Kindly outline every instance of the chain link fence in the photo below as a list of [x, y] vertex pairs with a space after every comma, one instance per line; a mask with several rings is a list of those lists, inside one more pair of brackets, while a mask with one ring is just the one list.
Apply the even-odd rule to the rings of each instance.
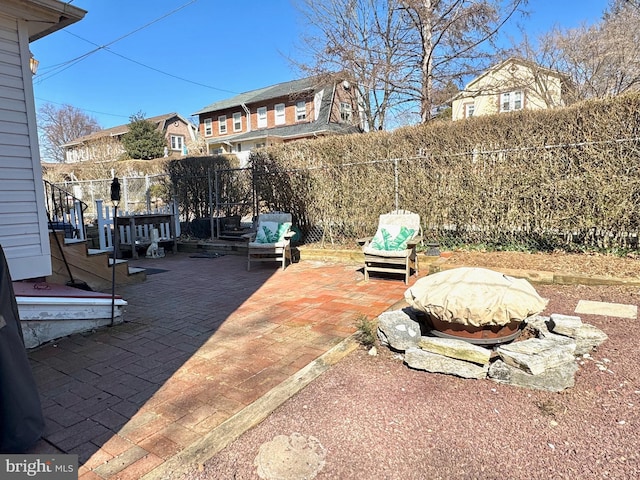
[[[454, 154], [425, 154], [400, 158], [288, 168], [266, 154], [252, 155], [252, 168], [207, 168], [197, 175], [155, 175], [122, 178], [122, 212], [152, 211], [175, 198], [179, 207], [183, 235], [199, 238], [217, 238], [223, 230], [239, 230], [250, 225], [257, 214], [277, 210], [293, 213], [298, 242], [324, 248], [356, 248], [357, 239], [374, 235], [380, 215], [396, 209], [404, 209], [420, 214], [424, 241], [451, 248], [462, 245], [531, 250], [552, 250], [556, 248], [637, 249], [640, 230], [640, 173], [637, 167], [640, 138], [634, 137], [597, 142], [507, 149], [480, 149]], [[61, 183], [59, 185], [90, 205], [84, 217], [90, 223], [95, 217], [95, 199], [109, 199], [110, 179]]]
[[[121, 201], [119, 210], [121, 214], [147, 212], [166, 206], [168, 198], [165, 194], [167, 181], [167, 175], [148, 175], [146, 176], [135, 176], [119, 178], [121, 186]], [[57, 187], [67, 191], [87, 204], [87, 208], [84, 214], [85, 223], [92, 223], [97, 219], [96, 200], [103, 200], [106, 204], [110, 202], [110, 186], [113, 179], [97, 179], [82, 181], [69, 181], [56, 183]]]
[[397, 158], [289, 169], [283, 168], [281, 159], [275, 160], [267, 155], [254, 159], [258, 198], [267, 200], [267, 205], [280, 207], [293, 212], [305, 243], [316, 243], [325, 248], [354, 248], [357, 239], [375, 234], [379, 215], [397, 209], [409, 210], [420, 215], [425, 243], [434, 243], [450, 248], [467, 245], [490, 249], [552, 250], [557, 249], [580, 251], [591, 249], [611, 251], [637, 251], [640, 231], [640, 171], [638, 167], [640, 138], [636, 136], [599, 141], [511, 148], [476, 148], [465, 152], [441, 154], [424, 152], [420, 155]]

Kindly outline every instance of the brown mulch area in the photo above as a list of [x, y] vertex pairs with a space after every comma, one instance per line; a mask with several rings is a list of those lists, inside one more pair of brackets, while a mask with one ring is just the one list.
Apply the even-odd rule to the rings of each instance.
[[[640, 477], [640, 351], [638, 347], [638, 320], [606, 316], [582, 315], [583, 322], [592, 324], [607, 333], [609, 339], [589, 356], [579, 359], [574, 387], [559, 393], [522, 389], [485, 380], [471, 380], [413, 370], [404, 365], [399, 355], [379, 346], [379, 354], [371, 357], [364, 348], [347, 357], [284, 404], [259, 425], [242, 436], [199, 468], [194, 467], [180, 479], [259, 479], [256, 462], [261, 446], [280, 435], [299, 434], [320, 443], [327, 453], [316, 479], [523, 479], [632, 479]], [[536, 270], [629, 278], [640, 277], [640, 260], [592, 255], [456, 252], [450, 261], [461, 265]], [[544, 314], [558, 313], [572, 315], [579, 299], [639, 305], [640, 286], [535, 285], [536, 290], [550, 301]]]
[[635, 256], [623, 257], [599, 254], [573, 254], [560, 252], [548, 253], [496, 252], [466, 251], [455, 251], [447, 263], [451, 265], [479, 266], [489, 268], [503, 268], [547, 271], [557, 273], [569, 273], [577, 275], [586, 275], [628, 278], [640, 278], [640, 258]]

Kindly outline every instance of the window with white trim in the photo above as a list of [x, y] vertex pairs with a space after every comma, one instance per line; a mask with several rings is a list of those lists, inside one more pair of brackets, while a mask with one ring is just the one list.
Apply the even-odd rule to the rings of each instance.
[[469, 118], [473, 116], [475, 111], [475, 107], [474, 103], [468, 103], [464, 105], [464, 118]]
[[184, 144], [184, 137], [179, 135], [170, 135], [170, 140], [171, 150], [178, 151], [182, 151]]
[[282, 125], [286, 123], [285, 112], [285, 106], [284, 102], [279, 104], [274, 105], [275, 119], [275, 124], [278, 125]]
[[263, 128], [267, 127], [267, 108], [265, 107], [259, 107], [257, 110], [257, 127], [259, 128]]
[[242, 119], [241, 121], [242, 116], [241, 112], [237, 112], [233, 114], [233, 131], [236, 132], [242, 131]]
[[514, 91], [510, 92], [506, 92], [501, 94], [500, 101], [500, 112], [507, 112], [512, 111], [519, 110], [523, 108], [523, 98], [524, 96], [522, 91]]
[[206, 118], [204, 121], [204, 135], [207, 136], [212, 136], [213, 132], [213, 123], [211, 118]]
[[298, 101], [296, 104], [296, 121], [302, 121], [306, 119], [307, 112], [306, 111], [306, 103], [303, 99], [302, 101]]
[[226, 134], [227, 132], [227, 121], [226, 123], [227, 118], [225, 114], [224, 116], [219, 116], [218, 119], [219, 134]]
[[350, 103], [346, 102], [340, 102], [340, 117], [342, 122], [346, 123], [350, 123], [352, 119], [352, 107]]

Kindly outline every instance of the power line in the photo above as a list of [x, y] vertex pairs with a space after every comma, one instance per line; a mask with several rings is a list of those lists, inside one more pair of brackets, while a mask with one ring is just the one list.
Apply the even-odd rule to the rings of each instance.
[[47, 74], [41, 75], [36, 81], [37, 84], [41, 83], [45, 80], [54, 76], [60, 73], [83, 60], [93, 54], [114, 44], [115, 43], [136, 33], [176, 13], [182, 9], [198, 1], [199, 0], [190, 0], [190, 1], [163, 15], [151, 21], [146, 24], [131, 31], [119, 37], [84, 54], [61, 64], [59, 64], [59, 68]]
[[[205, 84], [192, 80], [164, 71], [121, 54], [105, 46], [106, 47], [99, 47], [104, 50], [123, 59], [133, 63], [151, 70], [176, 79], [195, 85], [210, 89], [227, 93], [236, 94], [240, 93], [234, 91]], [[66, 32], [71, 35], [92, 45], [98, 45], [93, 42], [76, 34], [70, 32]]]
[[[161, 70], [116, 52], [109, 48], [112, 45], [123, 39], [128, 37], [174, 14], [199, 0], [191, 0], [186, 3], [171, 11], [127, 33], [105, 44], [100, 45], [67, 30], [63, 30], [64, 32], [97, 47], [79, 56], [53, 66], [41, 68], [41, 74], [34, 78], [34, 83], [39, 84], [73, 66], [97, 52], [103, 50], [135, 64], [156, 72], [179, 80], [188, 83], [210, 89], [232, 94], [238, 94], [238, 92], [209, 85], [192, 80]], [[86, 109], [80, 109], [86, 112], [102, 115], [124, 118], [129, 118], [129, 116]], [[40, 98], [37, 100], [60, 105], [64, 104]], [[69, 4], [75, 0], [68, 0]]]
[[204, 84], [181, 77], [161, 70], [150, 66], [127, 57], [123, 55], [117, 53], [109, 49], [105, 49], [109, 52], [124, 59], [149, 69], [176, 79], [199, 86], [227, 93], [238, 94], [239, 92], [229, 90]]
[[[87, 109], [77, 107], [73, 107], [83, 111], [84, 112], [90, 112], [95, 114], [111, 116], [116, 117], [126, 118], [130, 118], [130, 115], [126, 115], [110, 113], [98, 111]], [[36, 97], [36, 99], [45, 102], [49, 103], [63, 106], [69, 104], [57, 102], [46, 99], [40, 98], [41, 97]]]

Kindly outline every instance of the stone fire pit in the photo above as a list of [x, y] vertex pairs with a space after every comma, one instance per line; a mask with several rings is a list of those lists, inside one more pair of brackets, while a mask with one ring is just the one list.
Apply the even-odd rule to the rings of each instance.
[[[411, 307], [385, 312], [378, 317], [377, 333], [381, 344], [401, 353], [404, 361], [410, 368], [474, 379], [488, 378], [499, 383], [558, 392], [573, 386], [575, 372], [579, 369], [575, 358], [585, 356], [607, 339], [607, 335], [592, 325], [582, 323], [580, 317], [555, 314], [545, 317], [540, 315], [548, 302], [541, 298], [528, 282], [485, 269], [461, 268], [432, 275], [419, 280], [404, 293]], [[515, 337], [526, 328], [527, 334], [523, 341]]]
[[488, 269], [463, 267], [437, 273], [420, 279], [405, 292], [405, 299], [415, 311], [424, 314], [433, 334], [446, 338], [459, 338], [475, 344], [492, 345], [510, 341], [518, 336], [526, 319], [543, 311], [548, 301], [540, 297], [532, 286], [525, 279], [517, 279]]

